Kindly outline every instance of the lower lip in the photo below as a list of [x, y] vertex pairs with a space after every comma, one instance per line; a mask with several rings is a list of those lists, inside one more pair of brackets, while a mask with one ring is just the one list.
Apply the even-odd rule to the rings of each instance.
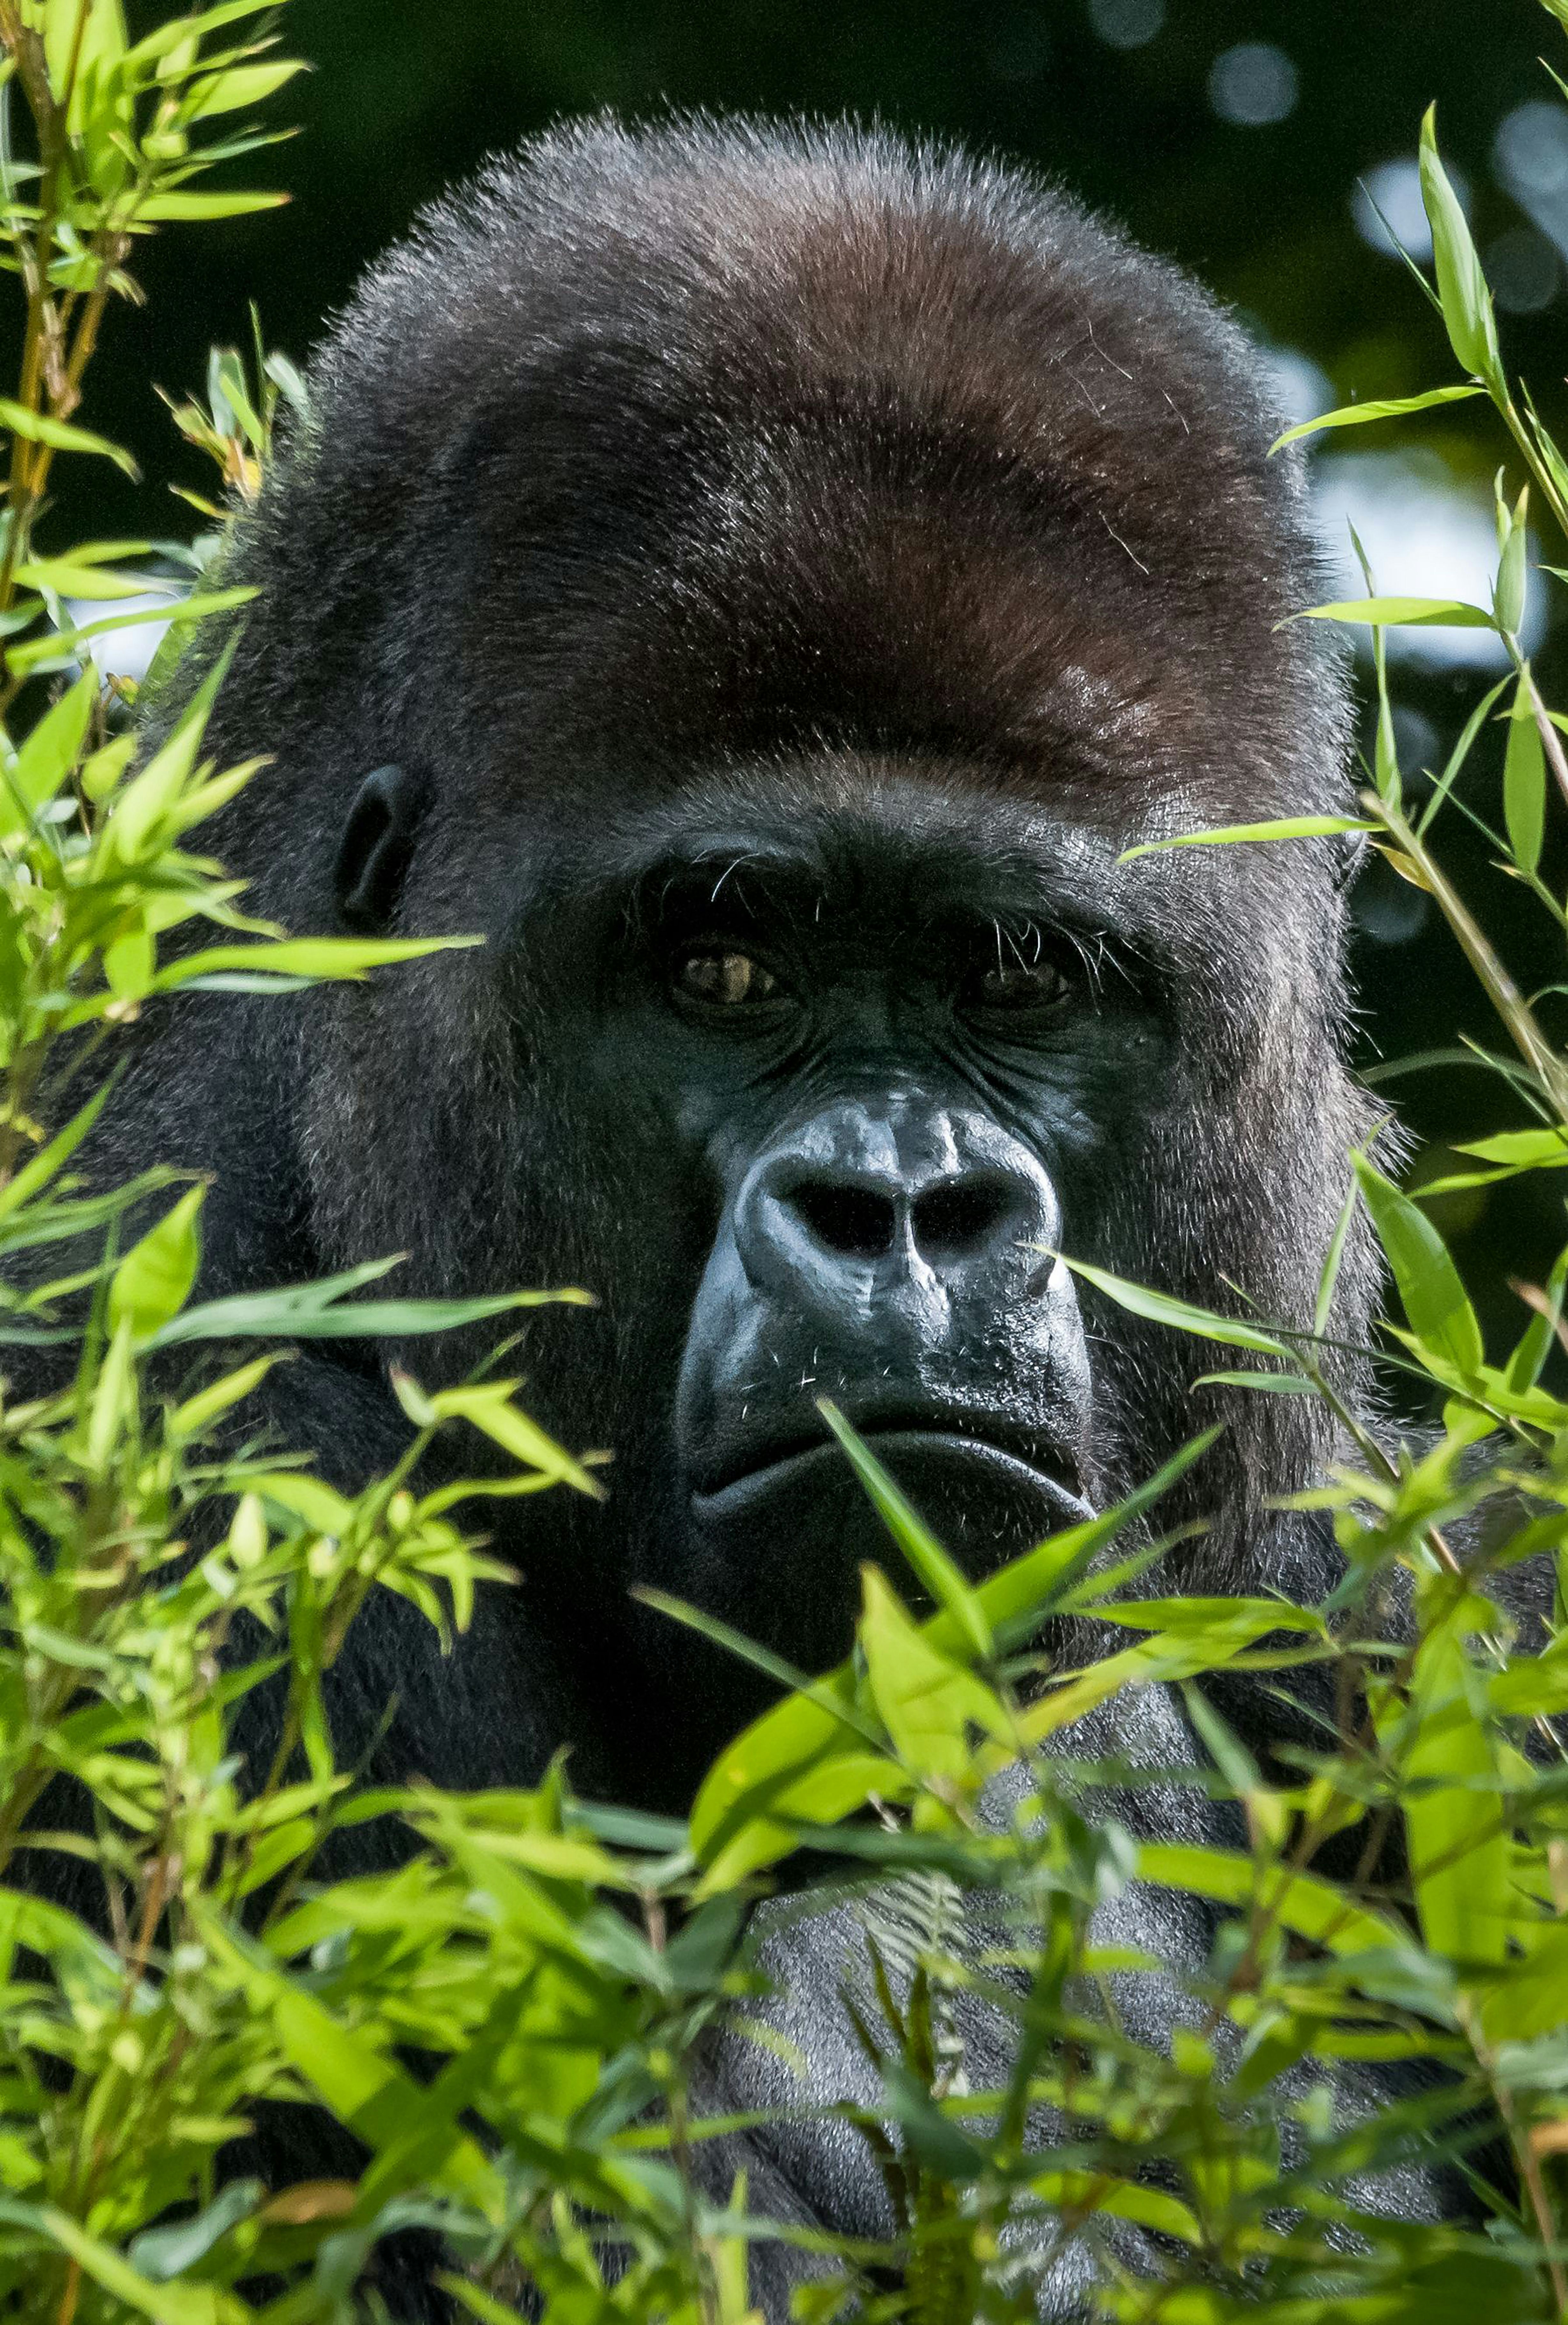
[[[863, 1432], [868, 1448], [896, 1475], [901, 1456], [951, 1460], [987, 1476], [994, 1485], [1025, 1493], [1049, 1505], [1061, 1526], [1092, 1519], [1094, 1512], [1081, 1497], [1047, 1472], [987, 1440], [951, 1431], [889, 1431]], [[747, 1473], [715, 1491], [693, 1495], [698, 1511], [718, 1517], [738, 1516], [761, 1499], [808, 1481], [825, 1469], [837, 1467], [848, 1485], [852, 1476], [842, 1450], [830, 1441], [802, 1450], [768, 1466]]]

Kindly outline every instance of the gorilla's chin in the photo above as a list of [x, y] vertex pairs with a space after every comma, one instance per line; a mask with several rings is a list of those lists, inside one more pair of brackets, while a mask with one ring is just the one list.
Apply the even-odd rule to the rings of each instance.
[[[835, 1444], [818, 1442], [794, 1449], [691, 1498], [691, 1564], [687, 1594], [695, 1604], [808, 1671], [821, 1672], [842, 1659], [851, 1646], [861, 1565], [871, 1561], [896, 1572], [903, 1563], [885, 1525]], [[870, 1450], [956, 1561], [972, 1576], [980, 1578], [1044, 1537], [1094, 1515], [1074, 1485], [1003, 1444], [948, 1430], [900, 1428], [864, 1431]]]

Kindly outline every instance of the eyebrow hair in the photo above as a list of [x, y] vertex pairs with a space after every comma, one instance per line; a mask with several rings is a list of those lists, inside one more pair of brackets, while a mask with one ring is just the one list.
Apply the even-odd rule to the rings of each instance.
[[[1039, 941], [1051, 931], [1059, 932], [1086, 960], [1120, 967], [1119, 954], [1137, 951], [1137, 932], [1099, 900], [1090, 909], [1073, 866], [1054, 871], [1023, 848], [978, 834], [939, 831], [900, 835], [891, 859], [870, 865], [872, 885], [883, 875], [883, 903], [905, 910], [912, 940], [964, 923], [1001, 941]], [[849, 866], [853, 833], [841, 829], [842, 858], [830, 832], [807, 840], [710, 833], [662, 847], [640, 864], [622, 867], [627, 924], [644, 935], [676, 920], [689, 923], [722, 906], [721, 917], [755, 923], [774, 917], [797, 928], [821, 922], [825, 910], [849, 917], [873, 900], [861, 894], [864, 865]]]

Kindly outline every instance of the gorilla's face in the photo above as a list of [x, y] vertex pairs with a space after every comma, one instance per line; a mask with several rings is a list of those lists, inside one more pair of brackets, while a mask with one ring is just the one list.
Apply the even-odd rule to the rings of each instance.
[[[1159, 1100], [1171, 1044], [1153, 973], [1133, 964], [1127, 879], [1106, 841], [915, 767], [826, 759], [685, 785], [671, 801], [562, 842], [510, 933], [543, 1029], [534, 1064], [622, 1228], [643, 1245], [635, 1277], [602, 1284], [654, 1419], [639, 1445], [612, 1413], [608, 1524], [631, 1549], [633, 1577], [676, 1592], [808, 1669], [826, 1666], [849, 1647], [861, 1561], [888, 1548], [818, 1409], [831, 1399], [966, 1565], [981, 1571], [1081, 1514], [1096, 1492], [1090, 1366], [1074, 1281], [1057, 1253], [1097, 1247], [1094, 1192]], [[378, 859], [354, 847], [352, 822], [341, 878], [375, 881]]]

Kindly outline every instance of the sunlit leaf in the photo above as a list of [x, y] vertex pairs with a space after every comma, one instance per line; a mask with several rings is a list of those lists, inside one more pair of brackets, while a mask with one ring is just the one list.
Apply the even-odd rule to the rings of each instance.
[[1534, 714], [1532, 684], [1526, 670], [1517, 684], [1508, 720], [1504, 776], [1504, 806], [1506, 828], [1516, 862], [1526, 873], [1534, 873], [1539, 865], [1544, 838], [1545, 801], [1545, 761], [1541, 735]]
[[86, 738], [98, 691], [96, 677], [88, 672], [53, 705], [28, 733], [10, 764], [0, 767], [0, 834], [24, 828], [41, 808], [60, 792], [75, 768]]
[[1281, 1338], [1239, 1320], [1229, 1318], [1151, 1289], [1127, 1282], [1090, 1264], [1067, 1258], [1064, 1264], [1129, 1312], [1207, 1339], [1291, 1361], [1291, 1350]]
[[284, 206], [291, 199], [285, 191], [228, 192], [199, 194], [180, 191], [170, 191], [151, 196], [137, 205], [137, 219], [160, 222], [209, 220], [242, 216]]
[[484, 940], [478, 937], [459, 937], [432, 939], [284, 939], [259, 944], [216, 946], [177, 959], [159, 971], [153, 987], [155, 991], [173, 990], [218, 971], [233, 970], [311, 980], [362, 981], [372, 969], [423, 958], [433, 953], [475, 946]]
[[1415, 1337], [1462, 1376], [1473, 1373], [1483, 1362], [1484, 1351], [1479, 1323], [1461, 1279], [1439, 1232], [1411, 1199], [1400, 1191], [1364, 1154], [1351, 1156], [1362, 1195], [1394, 1274], [1406, 1312]]
[[1411, 1682], [1411, 1729], [1403, 1769], [1408, 1787], [1403, 1802], [1417, 1912], [1427, 1946], [1459, 1960], [1502, 1960], [1508, 1950], [1509, 1841], [1491, 1735], [1471, 1700], [1472, 1681], [1461, 1615], [1449, 1613], [1427, 1632], [1417, 1651]]
[[54, 449], [107, 458], [134, 481], [139, 480], [139, 468], [129, 452], [104, 437], [44, 413], [37, 412], [10, 398], [0, 397], [0, 426], [28, 440], [38, 442]]
[[973, 1726], [1005, 1741], [1009, 1727], [998, 1700], [973, 1672], [936, 1650], [873, 1566], [863, 1569], [863, 1610], [858, 1632], [872, 1699], [899, 1759], [917, 1774], [960, 1783], [970, 1762], [966, 1730]]
[[1439, 301], [1452, 347], [1462, 368], [1496, 386], [1501, 383], [1501, 362], [1493, 303], [1461, 205], [1443, 167], [1435, 139], [1435, 107], [1429, 107], [1422, 125], [1419, 162], [1422, 198], [1432, 233]]
[[1378, 828], [1362, 819], [1333, 815], [1309, 815], [1262, 822], [1219, 827], [1141, 844], [1123, 852], [1117, 861], [1125, 864], [1143, 856], [1184, 847], [1324, 837], [1372, 830]]
[[181, 103], [181, 117], [190, 122], [259, 105], [307, 68], [302, 60], [283, 60], [271, 62], [237, 66], [194, 80]]
[[1443, 385], [1409, 397], [1373, 400], [1336, 408], [1287, 430], [1270, 446], [1270, 458], [1285, 447], [1318, 431], [1335, 430], [1378, 421], [1401, 417], [1474, 396], [1483, 392], [1478, 384], [1469, 384]]
[[845, 1452], [875, 1508], [920, 1580], [939, 1606], [946, 1608], [968, 1635], [974, 1652], [983, 1655], [990, 1651], [991, 1635], [975, 1591], [891, 1477], [830, 1400], [819, 1400], [819, 1408]]
[[1408, 1933], [1396, 1919], [1369, 1911], [1322, 1877], [1293, 1870], [1285, 1865], [1263, 1866], [1241, 1852], [1183, 1842], [1144, 1842], [1138, 1847], [1137, 1877], [1235, 1905], [1253, 1904], [1287, 1929], [1337, 1953], [1408, 1948]]
[[152, 1229], [132, 1246], [116, 1269], [109, 1289], [108, 1314], [112, 1329], [125, 1323], [139, 1339], [156, 1333], [180, 1312], [194, 1283], [200, 1259], [199, 1217], [206, 1190], [199, 1186], [190, 1189]]
[[[340, 1277], [305, 1286], [217, 1300], [186, 1310], [153, 1337], [152, 1347], [162, 1348], [189, 1341], [261, 1337], [288, 1339], [316, 1339], [413, 1337], [455, 1329], [516, 1311], [549, 1303], [585, 1304], [585, 1295], [571, 1292], [482, 1295], [457, 1301], [339, 1301], [339, 1292], [352, 1285]], [[365, 1280], [358, 1271], [349, 1271], [352, 1283]]]
[[1322, 619], [1381, 627], [1416, 626], [1495, 627], [1492, 614], [1480, 607], [1463, 601], [1411, 597], [1387, 596], [1331, 602], [1304, 609], [1292, 619]]

